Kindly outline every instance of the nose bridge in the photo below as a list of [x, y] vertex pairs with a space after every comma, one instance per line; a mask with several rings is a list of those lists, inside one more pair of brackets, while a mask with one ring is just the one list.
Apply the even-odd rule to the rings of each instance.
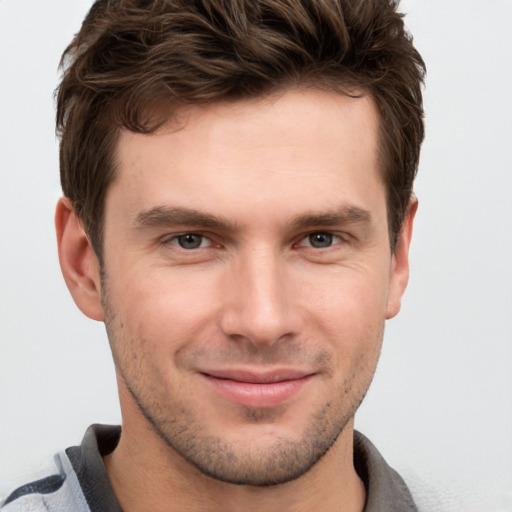
[[228, 335], [246, 338], [254, 344], [270, 344], [287, 335], [293, 334], [295, 327], [292, 317], [292, 302], [284, 258], [279, 252], [272, 247], [261, 244], [242, 251], [232, 271], [223, 316], [223, 328]]

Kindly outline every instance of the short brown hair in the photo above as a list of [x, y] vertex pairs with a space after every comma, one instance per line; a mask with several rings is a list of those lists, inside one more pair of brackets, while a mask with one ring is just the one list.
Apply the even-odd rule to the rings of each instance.
[[[102, 230], [106, 192], [115, 175], [115, 150], [120, 128], [151, 134], [168, 119], [173, 107], [186, 104], [250, 98], [293, 86], [319, 87], [350, 95], [350, 91], [361, 90], [373, 97], [380, 114], [380, 150], [387, 195], [388, 219], [391, 248], [395, 245], [411, 195], [424, 133], [421, 87], [426, 67], [404, 26], [396, 1], [386, 0], [96, 0], [79, 31], [62, 56], [63, 77], [57, 92], [57, 129], [60, 136], [60, 166], [62, 187], [82, 221], [98, 257], [102, 252]], [[165, 114], [154, 117], [156, 105], [166, 105]]]

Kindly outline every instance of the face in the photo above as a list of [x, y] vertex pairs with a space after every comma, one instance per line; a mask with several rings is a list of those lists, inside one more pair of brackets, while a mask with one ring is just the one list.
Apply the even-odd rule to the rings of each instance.
[[218, 480], [265, 486], [292, 480], [307, 471], [326, 453], [353, 416], [373, 377], [381, 345], [385, 319], [396, 314], [404, 283], [400, 273], [403, 266], [389, 248], [385, 192], [377, 159], [377, 113], [370, 97], [354, 99], [323, 91], [288, 92], [264, 99], [191, 108], [181, 113], [179, 126], [170, 124], [152, 136], [122, 132], [117, 151], [118, 175], [107, 194], [105, 219], [102, 307], [120, 381], [122, 400], [133, 403], [140, 419], [144, 418], [173, 453]]

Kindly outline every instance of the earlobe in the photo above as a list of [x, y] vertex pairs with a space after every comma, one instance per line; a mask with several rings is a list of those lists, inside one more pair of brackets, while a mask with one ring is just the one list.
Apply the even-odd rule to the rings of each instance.
[[56, 208], [55, 220], [60, 266], [67, 286], [78, 308], [87, 316], [95, 320], [104, 321], [101, 297], [100, 276], [99, 263], [95, 253], [76, 213], [68, 198], [63, 197], [59, 201]]
[[401, 304], [401, 299], [407, 286], [409, 277], [409, 250], [412, 236], [414, 219], [418, 206], [418, 200], [413, 196], [410, 201], [408, 207], [396, 245], [392, 259], [391, 275], [386, 315], [386, 320], [392, 318], [397, 315], [400, 310]]

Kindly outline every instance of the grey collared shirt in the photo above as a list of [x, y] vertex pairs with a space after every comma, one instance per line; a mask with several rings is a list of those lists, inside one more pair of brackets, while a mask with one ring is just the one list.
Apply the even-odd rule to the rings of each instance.
[[[0, 508], [1, 512], [60, 512], [64, 511], [83, 512], [123, 512], [112, 490], [102, 457], [114, 451], [120, 438], [121, 428], [116, 426], [92, 425], [86, 432], [81, 445], [69, 448], [55, 457], [56, 473], [49, 476], [22, 486], [11, 493]], [[371, 442], [359, 432], [354, 432], [354, 461], [355, 469], [366, 486], [367, 498], [364, 512], [418, 512], [413, 499], [404, 481], [385, 461]]]

